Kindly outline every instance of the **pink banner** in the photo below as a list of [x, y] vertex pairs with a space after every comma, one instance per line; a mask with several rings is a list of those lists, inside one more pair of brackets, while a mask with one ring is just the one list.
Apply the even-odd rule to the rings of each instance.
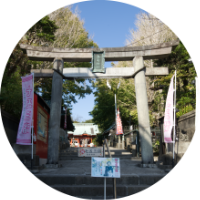
[[16, 144], [27, 145], [31, 145], [31, 129], [33, 113], [33, 76], [32, 74], [24, 77], [22, 77], [22, 87], [23, 101], [23, 105], [21, 117], [20, 122], [18, 129], [17, 138]]
[[119, 109], [118, 108], [117, 117], [117, 128], [116, 135], [123, 134], [122, 123], [121, 121]]
[[171, 143], [173, 142], [172, 139], [171, 135], [173, 126], [173, 99], [174, 87], [173, 85], [174, 75], [171, 79], [171, 80], [167, 96], [166, 104], [165, 109], [164, 126], [164, 139], [165, 143]]
[[67, 106], [65, 109], [65, 118], [64, 121], [65, 119], [64, 124], [64, 129], [67, 129]]

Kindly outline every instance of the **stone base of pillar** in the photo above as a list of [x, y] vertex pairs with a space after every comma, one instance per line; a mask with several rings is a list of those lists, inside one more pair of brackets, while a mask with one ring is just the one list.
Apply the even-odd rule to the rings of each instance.
[[62, 166], [62, 164], [46, 164], [45, 163], [44, 168], [49, 169], [55, 169], [63, 167]]
[[140, 164], [140, 167], [143, 168], [158, 168], [157, 164]]

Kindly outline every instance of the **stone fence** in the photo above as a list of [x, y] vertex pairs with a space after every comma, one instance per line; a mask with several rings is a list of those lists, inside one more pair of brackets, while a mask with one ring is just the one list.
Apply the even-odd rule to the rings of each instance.
[[[175, 163], [178, 163], [183, 156], [190, 144], [192, 140], [193, 136], [195, 132], [195, 110], [193, 110], [178, 118], [176, 124], [176, 134], [175, 153]], [[164, 162], [162, 163], [164, 164], [171, 164], [172, 162], [172, 156], [173, 148], [173, 144], [168, 144], [164, 143], [163, 131], [164, 117], [162, 117], [161, 119], [160, 117], [161, 136], [161, 143], [160, 147], [159, 160]]]

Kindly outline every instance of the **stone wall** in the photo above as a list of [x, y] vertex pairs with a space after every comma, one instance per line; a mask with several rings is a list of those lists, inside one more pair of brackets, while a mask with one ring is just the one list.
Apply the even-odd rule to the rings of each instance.
[[[178, 118], [176, 124], [177, 124], [176, 131], [176, 137], [175, 150], [174, 148], [175, 154], [175, 163], [178, 163], [183, 156], [190, 144], [192, 140], [193, 136], [195, 132], [195, 116], [196, 112], [197, 111], [193, 110]], [[173, 144], [169, 143], [169, 144], [164, 143], [163, 134], [163, 129], [164, 117], [160, 118], [161, 136], [162, 137], [161, 142], [162, 145], [160, 147], [159, 161], [162, 161], [164, 165], [169, 165], [172, 163], [173, 153]]]
[[176, 141], [175, 148], [175, 152], [177, 155], [177, 161], [179, 161], [186, 151], [192, 140], [193, 136], [195, 132], [195, 110], [194, 110], [190, 112], [185, 114], [186, 115], [181, 116], [178, 120], [177, 133], [177, 137], [178, 141]]

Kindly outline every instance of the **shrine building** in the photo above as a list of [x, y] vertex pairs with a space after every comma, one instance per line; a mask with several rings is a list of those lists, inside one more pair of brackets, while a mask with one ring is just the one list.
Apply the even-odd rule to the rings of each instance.
[[99, 128], [98, 130], [98, 125], [96, 125], [92, 123], [73, 123], [73, 125], [75, 128], [76, 129], [72, 132], [73, 131], [68, 131], [68, 138], [70, 141], [70, 146], [79, 147], [87, 147], [91, 144], [93, 139], [95, 138], [98, 133], [100, 133]]

